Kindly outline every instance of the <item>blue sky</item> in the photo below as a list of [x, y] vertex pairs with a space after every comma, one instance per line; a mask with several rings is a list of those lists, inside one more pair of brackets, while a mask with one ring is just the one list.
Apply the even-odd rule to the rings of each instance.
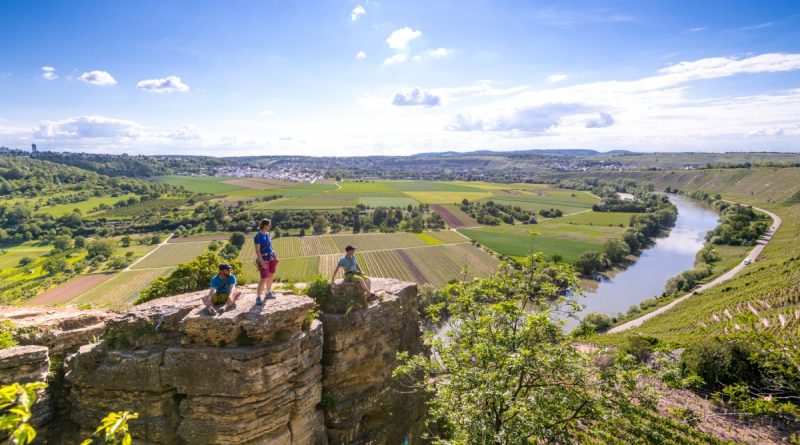
[[205, 1], [8, 1], [0, 5], [0, 146], [27, 147], [33, 142], [46, 149], [119, 153], [242, 155], [334, 155], [399, 154], [446, 150], [560, 148], [628, 149], [642, 151], [800, 150], [800, 3], [796, 1], [470, 1]]

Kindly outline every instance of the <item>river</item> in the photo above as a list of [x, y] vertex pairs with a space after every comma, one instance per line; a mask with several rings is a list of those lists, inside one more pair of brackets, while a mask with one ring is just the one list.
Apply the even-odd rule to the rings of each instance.
[[[717, 213], [689, 198], [671, 193], [668, 198], [677, 206], [678, 215], [675, 225], [666, 237], [656, 238], [654, 245], [643, 251], [637, 261], [626, 269], [616, 274], [611, 278], [603, 278], [594, 292], [584, 292], [584, 297], [578, 297], [578, 301], [585, 306], [579, 318], [589, 312], [599, 312], [612, 316], [620, 312], [625, 313], [631, 305], [638, 304], [643, 300], [661, 295], [668, 280], [681, 272], [693, 268], [695, 255], [703, 247], [705, 234], [717, 226], [719, 218]], [[568, 320], [568, 327], [572, 329], [578, 322], [574, 320]]]

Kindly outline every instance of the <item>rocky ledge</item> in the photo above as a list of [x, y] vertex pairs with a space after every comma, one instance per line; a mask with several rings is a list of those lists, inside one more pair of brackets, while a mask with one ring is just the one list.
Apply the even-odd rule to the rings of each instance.
[[204, 315], [198, 293], [151, 301], [107, 321], [103, 342], [84, 346], [68, 359], [66, 379], [70, 387], [69, 414], [86, 434], [110, 411], [126, 410], [139, 412], [140, 418], [130, 423], [137, 444], [303, 444], [400, 443], [406, 435], [416, 434], [422, 410], [420, 396], [400, 390], [391, 377], [398, 351], [422, 351], [416, 284], [378, 279], [368, 307], [345, 314], [321, 314], [321, 321], [310, 317], [315, 303], [307, 297], [283, 293], [263, 306], [255, 306], [255, 294], [246, 288], [236, 308], [215, 316]]

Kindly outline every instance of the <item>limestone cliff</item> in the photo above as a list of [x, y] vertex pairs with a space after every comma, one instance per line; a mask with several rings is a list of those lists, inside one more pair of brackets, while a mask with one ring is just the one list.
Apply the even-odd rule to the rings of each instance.
[[202, 314], [198, 293], [151, 301], [107, 321], [103, 342], [84, 346], [68, 359], [66, 379], [70, 387], [69, 414], [86, 434], [108, 411], [125, 410], [140, 412], [140, 418], [130, 423], [137, 444], [300, 444], [401, 443], [404, 436], [417, 437], [423, 405], [420, 395], [400, 389], [391, 377], [398, 351], [423, 351], [415, 284], [379, 279], [368, 307], [345, 314], [322, 314], [319, 321], [308, 317], [315, 304], [307, 297], [284, 293], [260, 307], [254, 305], [255, 295], [246, 288], [237, 308], [213, 317]]

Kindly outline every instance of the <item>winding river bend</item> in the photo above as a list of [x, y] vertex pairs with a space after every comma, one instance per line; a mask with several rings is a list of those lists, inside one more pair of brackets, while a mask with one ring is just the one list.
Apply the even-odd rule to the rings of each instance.
[[[661, 295], [668, 280], [683, 271], [693, 268], [695, 255], [703, 247], [705, 234], [717, 226], [719, 217], [714, 211], [704, 207], [691, 199], [683, 196], [670, 194], [669, 199], [678, 207], [678, 216], [674, 227], [666, 237], [656, 239], [653, 246], [643, 251], [635, 263], [612, 278], [603, 279], [595, 291], [584, 293], [585, 297], [578, 297], [578, 301], [586, 306], [579, 317], [588, 312], [598, 312], [613, 316], [620, 312], [625, 313], [629, 307], [646, 299]], [[574, 320], [568, 320], [568, 327], [573, 327], [578, 323]]]

